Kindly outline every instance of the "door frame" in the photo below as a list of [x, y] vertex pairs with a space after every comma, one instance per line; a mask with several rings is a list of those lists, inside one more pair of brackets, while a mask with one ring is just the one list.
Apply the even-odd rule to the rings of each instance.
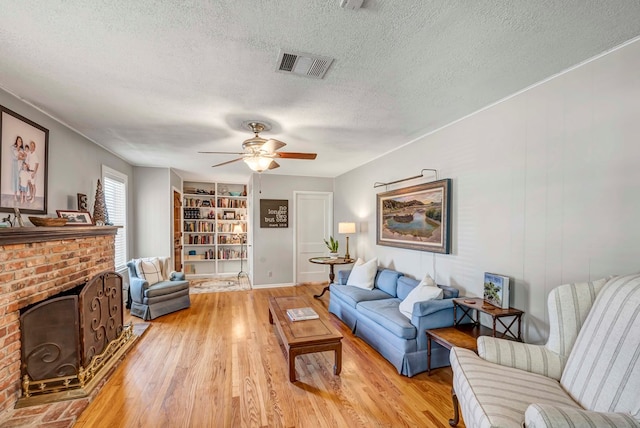
[[297, 205], [299, 196], [304, 195], [323, 195], [328, 196], [329, 201], [328, 205], [327, 222], [328, 230], [330, 230], [333, 236], [333, 219], [334, 221], [333, 213], [334, 191], [293, 191], [293, 214], [292, 218], [293, 234], [293, 283], [297, 285], [297, 262], [298, 258], [297, 245], [298, 235], [297, 230]]
[[[182, 205], [183, 191], [172, 185], [171, 200], [171, 213], [172, 211], [171, 220], [171, 240], [172, 244], [171, 247], [172, 251], [171, 258], [171, 264], [173, 265], [173, 269], [183, 273], [182, 267], [184, 266], [183, 253], [184, 251], [182, 233], [182, 225], [183, 221], [182, 216]], [[179, 239], [180, 241], [180, 265], [181, 269], [176, 269], [176, 261], [174, 256], [176, 252], [176, 241], [175, 239], [178, 232], [180, 235]], [[174, 203], [176, 194], [179, 195], [179, 200], [180, 204], [179, 209], [179, 216], [177, 220], [175, 217], [176, 208]], [[176, 230], [176, 225], [180, 227]]]

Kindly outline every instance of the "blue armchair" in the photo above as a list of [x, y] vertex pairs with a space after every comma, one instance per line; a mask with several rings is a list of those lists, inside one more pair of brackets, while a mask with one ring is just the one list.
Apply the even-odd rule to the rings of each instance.
[[129, 274], [129, 290], [127, 307], [129, 307], [132, 315], [139, 317], [145, 320], [151, 320], [166, 314], [190, 307], [189, 284], [183, 272], [169, 272], [170, 257], [159, 257], [160, 273], [160, 281], [149, 285], [149, 281], [140, 275], [136, 266], [140, 259], [133, 259], [127, 263]]

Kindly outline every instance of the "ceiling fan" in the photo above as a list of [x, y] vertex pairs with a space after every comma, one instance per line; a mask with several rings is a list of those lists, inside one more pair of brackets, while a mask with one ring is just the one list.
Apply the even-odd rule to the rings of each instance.
[[285, 146], [285, 143], [275, 139], [265, 139], [259, 136], [259, 133], [271, 129], [270, 125], [264, 122], [252, 121], [247, 121], [242, 123], [242, 127], [251, 131], [255, 134], [254, 137], [245, 140], [242, 145], [244, 152], [222, 152], [204, 151], [198, 153], [215, 154], [230, 154], [241, 155], [241, 157], [228, 161], [214, 165], [213, 167], [221, 166], [242, 160], [254, 171], [258, 172], [278, 168], [280, 165], [274, 160], [275, 158], [288, 159], [297, 159], [312, 160], [317, 157], [317, 153], [278, 152], [277, 150]]

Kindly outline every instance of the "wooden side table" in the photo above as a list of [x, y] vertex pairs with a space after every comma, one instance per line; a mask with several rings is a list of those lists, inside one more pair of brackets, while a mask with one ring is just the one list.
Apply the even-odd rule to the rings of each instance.
[[[481, 298], [453, 298], [454, 308], [454, 321], [455, 325], [459, 325], [459, 319], [463, 319], [467, 316], [473, 320], [475, 326], [480, 326], [480, 313], [484, 313], [492, 317], [492, 321], [493, 327], [490, 336], [516, 340], [522, 342], [521, 331], [521, 318], [524, 312], [516, 308], [502, 309], [487, 303]], [[505, 332], [497, 332], [497, 322], [505, 328]], [[502, 319], [506, 317], [512, 318], [508, 326]], [[511, 329], [517, 321], [517, 333], [512, 332]], [[463, 312], [460, 318], [456, 317], [458, 308]]]
[[429, 376], [431, 373], [431, 358], [432, 340], [449, 350], [454, 346], [465, 348], [477, 352], [477, 337], [483, 335], [487, 335], [491, 333], [491, 329], [483, 326], [476, 326], [473, 324], [466, 324], [457, 326], [428, 330], [426, 330], [427, 338], [427, 371]]
[[[427, 340], [427, 371], [429, 376], [431, 371], [431, 354], [432, 340], [449, 350], [454, 346], [469, 349], [477, 353], [477, 338], [481, 336], [489, 336], [502, 338], [510, 340], [522, 341], [521, 336], [521, 318], [524, 312], [515, 308], [501, 309], [487, 303], [481, 298], [453, 298], [454, 308], [454, 326], [436, 329], [426, 330]], [[493, 321], [491, 329], [480, 324], [480, 313], [485, 313], [491, 316]], [[458, 319], [463, 320], [466, 315], [474, 322], [470, 324], [460, 324]], [[497, 322], [505, 328], [505, 332], [496, 332]], [[508, 325], [503, 322], [503, 317], [513, 317]], [[517, 334], [511, 331], [517, 321]], [[459, 308], [462, 312], [462, 316], [458, 318], [456, 313]]]
[[311, 259], [310, 257], [309, 262], [317, 264], [329, 265], [330, 269], [329, 276], [329, 283], [322, 291], [319, 295], [314, 295], [315, 298], [320, 298], [325, 292], [329, 290], [330, 285], [333, 281], [335, 277], [334, 269], [334, 265], [352, 264], [355, 260], [348, 258], [344, 258], [340, 257], [336, 258], [326, 257], [316, 257]]

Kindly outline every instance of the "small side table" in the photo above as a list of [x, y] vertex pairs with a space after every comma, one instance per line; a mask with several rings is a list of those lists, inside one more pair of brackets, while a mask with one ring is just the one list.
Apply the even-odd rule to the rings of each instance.
[[334, 269], [334, 265], [352, 264], [354, 260], [349, 258], [345, 258], [337, 257], [339, 258], [323, 257], [316, 257], [311, 259], [310, 257], [309, 262], [317, 264], [329, 265], [330, 269], [329, 278], [329, 285], [326, 286], [319, 295], [314, 295], [314, 298], [320, 298], [325, 292], [329, 290], [329, 286], [333, 281], [335, 277]]
[[482, 326], [477, 326], [473, 324], [466, 324], [457, 326], [426, 330], [427, 340], [427, 371], [429, 376], [431, 373], [431, 358], [432, 340], [449, 350], [454, 346], [460, 347], [471, 350], [477, 353], [477, 337], [484, 335], [490, 335], [492, 329]]
[[[524, 312], [515, 308], [501, 309], [487, 303], [481, 298], [453, 298], [454, 326], [436, 329], [426, 330], [427, 340], [427, 371], [429, 376], [431, 371], [431, 354], [432, 340], [449, 350], [454, 346], [469, 349], [477, 353], [477, 338], [481, 336], [489, 336], [522, 342], [521, 333], [521, 318]], [[492, 329], [480, 324], [480, 313], [485, 313], [491, 316], [493, 321]], [[460, 324], [458, 319], [462, 319], [467, 316], [474, 321], [470, 324]], [[496, 327], [499, 322], [504, 328], [505, 332], [497, 332]], [[503, 317], [513, 317], [508, 325], [503, 322]], [[511, 331], [517, 321], [517, 334]], [[458, 318], [457, 313], [459, 308], [462, 312], [462, 316]]]
[[[499, 308], [487, 303], [481, 298], [453, 298], [454, 321], [455, 325], [459, 325], [458, 319], [463, 319], [466, 315], [474, 321], [474, 326], [480, 326], [480, 313], [484, 313], [492, 317], [493, 327], [490, 336], [516, 340], [522, 342], [521, 331], [521, 318], [524, 312], [518, 309], [513, 308], [503, 309]], [[499, 333], [496, 329], [497, 323], [503, 326], [506, 331]], [[501, 319], [507, 317], [513, 318], [508, 325]], [[512, 332], [511, 329], [517, 321], [517, 333]], [[457, 317], [457, 311], [458, 307], [463, 312], [460, 318]], [[475, 317], [472, 315], [475, 311]]]

